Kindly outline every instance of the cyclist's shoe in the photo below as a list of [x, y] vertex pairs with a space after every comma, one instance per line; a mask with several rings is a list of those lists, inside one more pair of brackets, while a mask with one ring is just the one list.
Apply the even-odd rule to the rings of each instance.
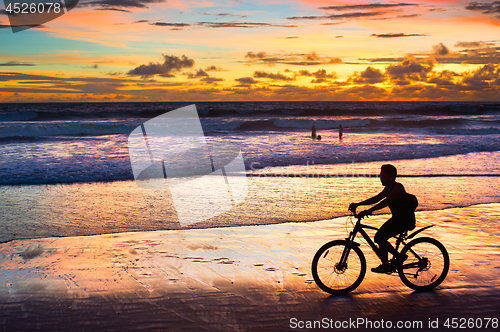
[[392, 272], [392, 268], [389, 266], [382, 264], [375, 268], [372, 268], [371, 271], [377, 273], [391, 274]]
[[388, 274], [397, 272], [398, 270], [399, 265], [404, 263], [404, 261], [409, 257], [406, 255], [401, 255], [401, 254], [396, 257], [393, 257], [389, 262], [389, 267], [387, 268], [391, 270], [385, 273], [389, 273]]

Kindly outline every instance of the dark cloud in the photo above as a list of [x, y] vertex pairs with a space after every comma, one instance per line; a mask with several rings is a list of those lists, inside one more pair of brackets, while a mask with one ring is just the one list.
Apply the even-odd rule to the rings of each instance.
[[63, 78], [51, 76], [37, 75], [27, 74], [16, 72], [0, 72], [0, 81], [17, 81], [21, 80], [40, 81], [47, 81], [45, 80], [54, 81], [60, 81], [64, 80]]
[[236, 17], [245, 18], [246, 16], [247, 15], [243, 15], [228, 13], [210, 13], [198, 12], [198, 14], [210, 16], [228, 17]]
[[288, 25], [272, 24], [266, 23], [246, 22], [200, 22], [196, 25], [211, 28], [247, 28], [270, 27], [298, 27], [295, 25]]
[[311, 76], [316, 78], [311, 81], [311, 83], [317, 83], [315, 84], [321, 83], [325, 83], [330, 82], [329, 79], [335, 79], [337, 78], [337, 74], [335, 72], [331, 72], [329, 75], [325, 69], [321, 69], [314, 72], [310, 72], [306, 70], [302, 70], [297, 73], [301, 76]]
[[304, 60], [309, 61], [317, 61], [321, 59], [317, 54], [316, 52], [312, 52], [308, 54], [305, 54], [304, 56]]
[[[436, 57], [435, 60], [442, 64], [474, 64], [478, 65], [491, 64], [496, 64], [500, 63], [500, 54], [496, 53], [489, 56], [479, 55], [462, 55], [446, 57]], [[397, 58], [387, 58], [385, 59], [381, 58], [379, 59], [373, 59], [370, 61], [382, 63], [386, 62], [398, 62], [403, 59]], [[423, 59], [422, 57], [418, 59]]]
[[283, 54], [271, 55], [265, 52], [260, 52], [256, 53], [252, 52], [248, 52], [245, 56], [248, 64], [254, 63], [272, 65], [279, 64], [294, 65], [309, 66], [313, 65], [330, 64], [342, 64], [343, 62], [340, 58], [324, 56], [319, 56], [316, 52], [312, 52], [307, 54]]
[[398, 15], [397, 18], [412, 18], [422, 16], [419, 14], [409, 14], [405, 15]]
[[91, 77], [63, 77], [27, 74], [16, 72], [0, 72], [0, 81], [7, 82], [13, 82], [12, 86], [4, 84], [0, 91], [9, 92], [14, 92], [35, 93], [39, 94], [48, 93], [62, 93], [66, 94], [83, 93], [94, 93], [98, 94], [113, 93], [122, 88], [128, 87], [129, 84], [137, 85], [137, 81], [128, 79]]
[[212, 65], [210, 66], [206, 68], [205, 67], [205, 71], [223, 71], [223, 69], [219, 67], [214, 66], [216, 65]]
[[95, 10], [108, 11], [113, 11], [126, 12], [130, 12], [132, 11], [118, 8], [107, 7], [103, 7], [105, 8], [98, 8]]
[[456, 82], [454, 82], [456, 77], [461, 76], [455, 72], [447, 70], [443, 71], [438, 73], [436, 73], [429, 78], [427, 82], [430, 83], [438, 85], [436, 86], [447, 87], [454, 86]]
[[357, 12], [355, 13], [350, 13], [334, 15], [328, 15], [327, 18], [330, 19], [336, 20], [345, 19], [365, 17], [369, 17], [382, 15], [385, 13], [381, 12]]
[[370, 17], [382, 15], [385, 14], [382, 12], [353, 12], [355, 13], [335, 14], [329, 15], [311, 16], [291, 17], [287, 17], [288, 20], [320, 20], [324, 19], [337, 20], [348, 19], [366, 17]]
[[465, 8], [466, 9], [474, 11], [479, 11], [485, 14], [496, 14], [496, 18], [500, 18], [500, 1], [495, 1], [491, 2], [472, 2], [468, 4]]
[[497, 100], [497, 97], [500, 93], [500, 82], [499, 78], [500, 72], [500, 65], [487, 64], [475, 70], [462, 73], [458, 73], [446, 70], [439, 72], [432, 72], [427, 75], [428, 79], [425, 85], [420, 83], [403, 85], [392, 88], [392, 93], [395, 97], [402, 96], [418, 98], [422, 100]]
[[298, 61], [284, 61], [283, 64], [294, 65], [309, 66], [327, 64], [343, 64], [344, 62], [339, 58], [325, 57], [323, 57], [315, 61], [314, 60]]
[[0, 66], [34, 66], [36, 65], [31, 63], [27, 63], [16, 61], [7, 61], [9, 62], [0, 63]]
[[208, 84], [215, 84], [213, 83], [224, 81], [224, 79], [220, 78], [212, 77], [208, 76], [210, 77], [205, 77], [199, 80], [202, 82], [204, 82]]
[[200, 69], [195, 73], [189, 73], [187, 74], [188, 78], [192, 79], [196, 78], [209, 77], [209, 76], [204, 70]]
[[385, 75], [378, 69], [368, 66], [365, 70], [360, 73], [356, 72], [354, 74], [350, 79], [352, 82], [360, 84], [372, 84], [381, 83], [385, 81]]
[[395, 84], [402, 85], [407, 85], [411, 83], [411, 81], [426, 81], [428, 72], [429, 74], [432, 70], [434, 65], [433, 60], [429, 59], [420, 60], [411, 55], [410, 54], [407, 58], [400, 63], [395, 65], [391, 65], [386, 68], [386, 74], [393, 80]]
[[462, 83], [469, 89], [474, 90], [478, 90], [488, 88], [494, 85], [498, 85], [499, 81], [500, 73], [500, 65], [489, 64], [469, 73], [463, 77]]
[[97, 64], [95, 64], [88, 66], [83, 66], [80, 68], [86, 68], [97, 69], [99, 68], [99, 64], [95, 63]]
[[[253, 22], [200, 22], [191, 24], [189, 23], [179, 23], [157, 22], [152, 23], [148, 23], [151, 25], [174, 28], [171, 30], [180, 30], [181, 28], [193, 26], [203, 27], [210, 28], [249, 28], [272, 27], [283, 27], [288, 28], [293, 27], [293, 28], [298, 26], [294, 25], [274, 24], [267, 23]], [[141, 20], [134, 23], [141, 23], [148, 22], [147, 20]]]
[[267, 53], [265, 52], [260, 52], [256, 53], [252, 52], [247, 52], [247, 55], [246, 53], [245, 58], [254, 59], [263, 59], [267, 57]]
[[252, 84], [256, 84], [260, 82], [251, 77], [241, 77], [243, 78], [238, 78], [234, 80], [242, 84], [248, 85]]
[[[431, 56], [439, 63], [462, 64], [495, 64], [500, 63], [500, 54], [499, 49], [489, 46], [495, 44], [487, 44], [484, 42], [481, 41], [477, 42], [459, 42], [455, 44], [455, 47], [471, 47], [470, 49], [466, 49], [452, 53], [447, 47], [441, 43], [437, 45], [433, 46], [433, 51], [431, 52], [421, 53], [420, 55], [426, 57], [416, 57], [419, 61]], [[369, 61], [375, 63], [388, 63], [404, 61], [404, 58], [374, 58], [370, 59], [359, 59], [362, 60]]]
[[437, 55], [442, 56], [450, 54], [450, 50], [442, 43], [440, 43], [437, 45], [432, 46], [434, 54]]
[[467, 42], [463, 42], [459, 41], [453, 46], [456, 47], [461, 47], [472, 48], [476, 48], [483, 47], [487, 45], [485, 42], [481, 41]]
[[373, 34], [370, 36], [381, 38], [389, 38], [406, 37], [423, 36], [427, 36], [423, 34], [414, 34], [396, 33], [387, 33], [385, 34]]
[[191, 26], [191, 24], [183, 23], [177, 23], [159, 22], [153, 22], [155, 23], [150, 23], [150, 25], [160, 26], [171, 27], [178, 28], [182, 28]]
[[283, 95], [299, 95], [297, 94], [303, 95], [311, 92], [312, 89], [309, 88], [304, 86], [300, 86], [288, 84], [286, 85], [278, 85], [274, 86], [273, 93], [278, 96]]
[[82, 2], [81, 0], [77, 6], [95, 7], [112, 8], [147, 8], [147, 4], [163, 3], [168, 1], [165, 0], [96, 0], [92, 1], [88, 1]]
[[432, 12], [444, 12], [447, 10], [443, 8], [432, 8], [427, 11]]
[[321, 7], [318, 9], [327, 10], [336, 10], [338, 11], [357, 10], [373, 9], [392, 8], [399, 7], [418, 6], [418, 4], [401, 3], [387, 4], [375, 3], [370, 4], [349, 5], [337, 6], [333, 6]]
[[114, 78], [88, 77], [64, 77], [50, 76], [40, 75], [26, 74], [18, 72], [0, 72], [0, 81], [21, 81], [37, 83], [44, 83], [49, 82], [53, 83], [66, 82], [80, 82], [96, 84], [97, 83], [109, 84], [110, 85], [122, 83], [124, 82], [129, 83], [135, 83], [136, 81], [128, 79]]
[[165, 61], [162, 63], [155, 63], [151, 62], [146, 65], [142, 65], [131, 70], [127, 74], [133, 76], [151, 77], [149, 76], [159, 75], [163, 77], [176, 77], [171, 73], [177, 72], [183, 69], [188, 68], [192, 68], [195, 63], [193, 59], [189, 59], [183, 54], [181, 58], [173, 55], [163, 55]]
[[4, 29], [19, 28], [35, 28], [39, 29], [41, 28], [45, 28], [45, 26], [43, 25], [31, 24], [33, 25], [8, 25], [0, 24], [0, 29]]
[[64, 94], [71, 93], [75, 93], [75, 91], [73, 90], [46, 88], [35, 88], [13, 87], [0, 87], [0, 91], [3, 92], [10, 92], [33, 93], [37, 94], [50, 93], [59, 93]]
[[259, 71], [255, 71], [253, 75], [253, 77], [258, 78], [265, 78], [270, 79], [274, 81], [293, 81], [296, 79], [293, 77], [289, 77], [284, 75], [279, 72], [275, 74], [270, 72]]

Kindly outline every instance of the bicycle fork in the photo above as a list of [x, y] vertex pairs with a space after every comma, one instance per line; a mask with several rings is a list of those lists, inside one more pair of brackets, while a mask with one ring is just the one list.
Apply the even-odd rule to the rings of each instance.
[[353, 245], [354, 246], [358, 246], [360, 245], [354, 242], [356, 236], [357, 230], [355, 229], [351, 231], [348, 238], [346, 238], [347, 245], [345, 246], [340, 260], [337, 264], [336, 269], [341, 270], [343, 270], [347, 268], [347, 262], [350, 251]]

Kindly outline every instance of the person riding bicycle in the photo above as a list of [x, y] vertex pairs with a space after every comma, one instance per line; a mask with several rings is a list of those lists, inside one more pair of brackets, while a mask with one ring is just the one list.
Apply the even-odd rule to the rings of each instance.
[[372, 268], [372, 271], [378, 273], [388, 273], [392, 271], [388, 259], [388, 254], [390, 250], [393, 254], [398, 254], [389, 242], [388, 239], [396, 235], [415, 228], [415, 216], [414, 212], [417, 204], [415, 196], [406, 193], [404, 186], [400, 183], [395, 181], [397, 174], [396, 168], [392, 165], [388, 164], [384, 164], [381, 168], [380, 177], [380, 181], [385, 188], [378, 195], [358, 203], [350, 203], [349, 210], [355, 213], [358, 206], [363, 205], [371, 205], [380, 202], [374, 206], [357, 214], [358, 219], [372, 214], [376, 210], [389, 206], [392, 214], [392, 217], [382, 225], [375, 235], [374, 240], [378, 244], [381, 255], [382, 264], [376, 268]]

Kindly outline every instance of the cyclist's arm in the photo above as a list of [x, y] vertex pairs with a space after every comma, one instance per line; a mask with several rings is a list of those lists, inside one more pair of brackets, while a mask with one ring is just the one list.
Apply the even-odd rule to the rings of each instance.
[[[382, 201], [368, 210], [370, 214], [377, 210], [381, 209], [388, 206], [404, 193], [404, 187], [401, 185], [397, 183], [394, 187], [390, 194]], [[384, 188], [384, 190], [381, 194], [386, 190]]]
[[364, 201], [358, 203], [354, 203], [358, 206], [363, 205], [371, 205], [376, 203], [383, 199], [383, 198], [387, 196], [386, 189], [385, 187], [384, 190], [375, 196]]

